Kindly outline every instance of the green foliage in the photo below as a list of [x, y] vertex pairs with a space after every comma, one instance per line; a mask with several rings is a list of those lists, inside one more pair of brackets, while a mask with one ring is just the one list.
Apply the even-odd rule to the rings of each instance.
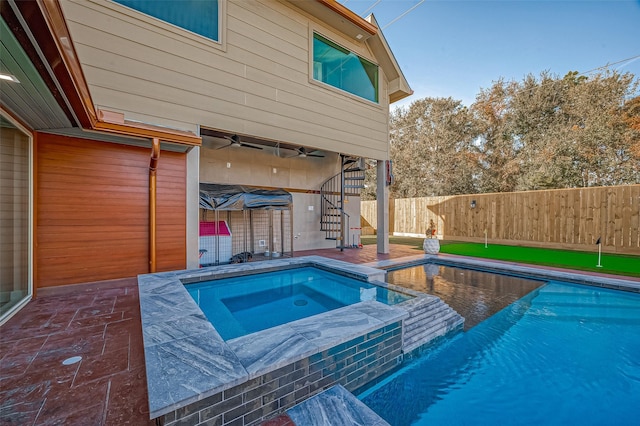
[[[391, 189], [395, 198], [471, 193], [632, 184], [640, 183], [640, 110], [639, 83], [632, 74], [606, 70], [589, 77], [570, 72], [562, 78], [543, 71], [538, 77], [529, 74], [521, 82], [498, 80], [489, 88], [481, 90], [470, 109], [451, 98], [426, 98], [414, 102], [407, 108], [393, 110], [390, 120], [391, 157], [394, 162], [396, 182]], [[374, 188], [375, 174], [375, 169], [367, 175], [369, 187]], [[364, 199], [376, 198], [374, 193], [366, 193]]]
[[402, 198], [429, 195], [462, 194], [475, 190], [474, 175], [477, 162], [477, 154], [473, 142], [477, 137], [477, 131], [472, 113], [461, 102], [448, 98], [427, 98], [413, 102], [408, 110], [396, 110], [391, 116], [391, 154], [394, 164], [396, 182], [391, 189], [396, 198]]

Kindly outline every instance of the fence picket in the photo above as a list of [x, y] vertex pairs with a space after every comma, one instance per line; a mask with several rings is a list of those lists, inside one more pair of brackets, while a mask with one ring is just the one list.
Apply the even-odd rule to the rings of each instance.
[[[591, 250], [597, 239], [602, 236], [602, 251], [636, 254], [640, 254], [640, 184], [612, 187], [599, 187], [502, 193], [396, 199], [390, 201], [390, 234], [424, 236], [430, 220], [434, 220], [439, 238], [466, 241], [484, 241], [484, 232], [486, 228], [490, 240], [496, 243]], [[362, 222], [370, 224], [374, 229], [377, 225], [376, 201], [362, 201], [361, 206]], [[476, 200], [475, 208], [471, 208], [471, 200]]]

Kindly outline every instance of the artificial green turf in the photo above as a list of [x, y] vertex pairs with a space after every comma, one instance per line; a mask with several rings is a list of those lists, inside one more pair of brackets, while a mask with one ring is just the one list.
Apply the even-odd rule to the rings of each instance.
[[598, 255], [597, 246], [594, 245], [594, 252], [587, 252], [538, 248], [489, 244], [487, 248], [481, 243], [454, 243], [441, 246], [441, 252], [445, 253], [519, 262], [550, 266], [631, 276], [640, 277], [640, 256], [631, 256], [603, 253], [601, 259], [602, 267], [598, 268]]
[[[640, 256], [625, 255], [602, 253], [601, 262], [602, 268], [596, 267], [598, 260], [597, 245], [593, 246], [593, 252], [588, 252], [502, 245], [490, 244], [485, 248], [483, 243], [474, 243], [441, 241], [440, 253], [445, 253], [516, 262], [598, 272], [635, 277], [640, 277]], [[390, 237], [390, 243], [408, 245], [421, 250], [423, 239], [406, 237]], [[367, 236], [362, 238], [362, 244], [375, 244], [375, 236]]]

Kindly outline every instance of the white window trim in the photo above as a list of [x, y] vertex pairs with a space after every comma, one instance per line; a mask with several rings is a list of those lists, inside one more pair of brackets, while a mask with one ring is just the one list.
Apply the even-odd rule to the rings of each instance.
[[[326, 35], [326, 32], [312, 26], [310, 26], [309, 31], [309, 80], [310, 84], [332, 91], [341, 95], [377, 108], [383, 109], [384, 107], [382, 100], [383, 92], [383, 76], [382, 69], [378, 63], [370, 58], [366, 57], [350, 48], [346, 47], [343, 43], [338, 42], [332, 37]], [[378, 103], [351, 93], [347, 91], [323, 82], [313, 78], [314, 72], [314, 52], [313, 48], [314, 40], [314, 34], [317, 34], [326, 39], [342, 47], [352, 53], [362, 58], [375, 65], [378, 69]]]
[[186, 38], [196, 43], [205, 45], [226, 52], [227, 48], [227, 0], [218, 0], [219, 14], [218, 36], [219, 40], [214, 40], [179, 26], [128, 7], [113, 0], [88, 0], [91, 2], [107, 7], [115, 12], [125, 15], [133, 19], [135, 23], [143, 22], [153, 27], [160, 29], [164, 32]]

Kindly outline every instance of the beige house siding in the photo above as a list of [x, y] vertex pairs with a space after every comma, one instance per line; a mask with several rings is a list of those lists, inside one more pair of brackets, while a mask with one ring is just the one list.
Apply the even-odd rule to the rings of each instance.
[[225, 23], [220, 44], [126, 8], [109, 0], [61, 0], [62, 6], [95, 104], [102, 109], [124, 112], [127, 119], [196, 131], [198, 125], [331, 151], [377, 159], [388, 159], [388, 103], [385, 76], [380, 68], [380, 105], [369, 102], [311, 80], [310, 49], [314, 30], [375, 63], [376, 59], [365, 45], [335, 32], [293, 6], [273, 0], [222, 0]]
[[339, 172], [339, 159], [337, 155], [328, 155], [324, 158], [281, 158], [266, 150], [262, 151], [244, 148], [226, 148], [215, 150], [202, 147], [200, 154], [200, 181], [210, 183], [250, 185], [299, 189], [312, 189], [319, 190], [322, 183], [331, 176]]

